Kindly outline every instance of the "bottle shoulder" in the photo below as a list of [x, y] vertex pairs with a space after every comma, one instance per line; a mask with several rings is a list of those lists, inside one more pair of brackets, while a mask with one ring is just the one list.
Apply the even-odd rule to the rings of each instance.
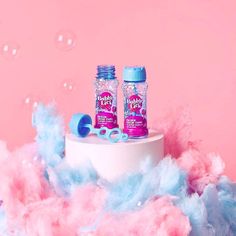
[[148, 87], [148, 83], [146, 82], [135, 83], [133, 82], [123, 82], [122, 84], [122, 88], [125, 89], [127, 88], [132, 89], [132, 88], [137, 89], [147, 89]]
[[119, 85], [119, 81], [116, 79], [109, 80], [105, 79], [97, 79], [94, 81], [94, 85], [98, 86], [96, 85], [111, 85], [118, 86]]

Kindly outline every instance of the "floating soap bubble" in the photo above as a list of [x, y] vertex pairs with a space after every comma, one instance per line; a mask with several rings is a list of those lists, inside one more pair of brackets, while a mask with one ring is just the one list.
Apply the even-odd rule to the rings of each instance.
[[31, 98], [29, 97], [27, 97], [24, 99], [24, 103], [27, 105], [29, 105], [31, 102]]
[[34, 101], [33, 104], [33, 108], [36, 108], [37, 107], [39, 102], [38, 101]]
[[1, 45], [1, 49], [0, 52], [3, 57], [7, 59], [14, 59], [18, 56], [20, 48], [19, 44], [15, 42], [6, 42]]
[[76, 87], [74, 82], [71, 80], [67, 80], [63, 81], [62, 85], [63, 91], [67, 92], [71, 92], [75, 90]]
[[36, 97], [29, 95], [30, 96], [26, 96], [23, 100], [23, 102], [24, 106], [31, 110], [36, 108], [37, 107], [39, 103], [39, 99]]
[[76, 37], [75, 33], [69, 30], [62, 30], [58, 32], [57, 31], [55, 38], [55, 43], [57, 48], [63, 51], [69, 51], [73, 49], [75, 47], [76, 43]]

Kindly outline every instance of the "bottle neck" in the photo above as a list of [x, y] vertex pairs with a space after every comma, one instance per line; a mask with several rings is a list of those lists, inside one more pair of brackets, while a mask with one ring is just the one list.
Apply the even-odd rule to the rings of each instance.
[[116, 79], [115, 72], [115, 66], [111, 65], [99, 65], [97, 68], [97, 72], [96, 79], [99, 79], [112, 80]]

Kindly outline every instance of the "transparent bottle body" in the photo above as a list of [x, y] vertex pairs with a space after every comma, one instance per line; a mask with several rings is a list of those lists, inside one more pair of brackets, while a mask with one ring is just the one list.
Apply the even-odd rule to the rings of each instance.
[[148, 86], [147, 82], [124, 82], [122, 86], [124, 101], [123, 99], [124, 105], [124, 132], [128, 134], [130, 138], [142, 138], [147, 136], [148, 134], [147, 123], [147, 92]]
[[117, 118], [117, 92], [118, 84], [119, 84], [117, 79], [105, 79], [101, 78], [96, 80], [94, 84], [95, 86], [95, 128], [99, 128], [104, 127], [110, 128], [110, 129], [118, 127]]

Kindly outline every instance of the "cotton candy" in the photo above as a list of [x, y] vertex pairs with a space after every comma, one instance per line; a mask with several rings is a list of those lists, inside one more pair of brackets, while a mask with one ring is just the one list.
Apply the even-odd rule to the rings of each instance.
[[57, 112], [54, 104], [50, 104], [47, 106], [42, 105], [44, 104], [39, 104], [33, 114], [32, 120], [32, 124], [35, 128], [37, 133], [36, 140], [38, 147], [38, 152], [48, 166], [55, 166], [60, 163], [62, 157], [64, 152], [64, 126], [63, 119]]
[[207, 211], [204, 204], [204, 203], [201, 199], [197, 193], [196, 193], [191, 196], [179, 199], [176, 202], [176, 206], [178, 206], [186, 216], [188, 216], [191, 223], [192, 230], [191, 231], [190, 235], [192, 236], [205, 235], [210, 236], [214, 236], [214, 230], [209, 224], [208, 226]]
[[1, 181], [0, 190], [0, 195], [3, 202], [2, 206], [5, 212], [6, 218], [12, 220], [8, 222], [7, 227], [9, 231], [13, 230], [17, 232], [22, 224], [22, 218], [24, 214], [25, 207], [29, 204], [40, 201], [44, 199], [53, 194], [48, 182], [44, 179], [43, 174], [43, 169], [40, 162], [39, 164], [34, 158], [36, 153], [35, 145], [27, 145], [8, 156], [8, 158], [0, 161], [0, 177]]
[[178, 158], [184, 151], [188, 150], [189, 147], [193, 147], [197, 146], [198, 142], [196, 141], [192, 141], [191, 138], [191, 127], [192, 123], [190, 113], [188, 109], [186, 108], [181, 107], [174, 110], [168, 112], [166, 115], [159, 119], [157, 119], [156, 123], [154, 126], [155, 129], [164, 134], [164, 145], [165, 155], [170, 155], [173, 157]]
[[48, 177], [50, 182], [54, 188], [56, 192], [60, 195], [67, 196], [71, 194], [77, 187], [79, 185], [84, 184], [90, 182], [96, 182], [98, 178], [98, 176], [95, 170], [91, 164], [90, 162], [86, 162], [80, 165], [80, 167], [74, 168], [73, 168], [69, 166], [68, 165], [64, 159], [59, 165], [53, 168], [48, 168], [47, 171]]
[[214, 184], [210, 184], [205, 188], [203, 193], [201, 197], [205, 205], [205, 207], [207, 211], [207, 215], [208, 223], [212, 228], [215, 236], [232, 235], [233, 235], [231, 230], [230, 228], [230, 224], [225, 220], [223, 215], [221, 211], [220, 203], [219, 199], [218, 192], [215, 185]]
[[8, 158], [10, 154], [10, 153], [7, 148], [7, 146], [5, 142], [0, 140], [0, 151], [1, 149], [0, 156], [0, 160], [4, 160]]
[[141, 172], [128, 175], [116, 182], [111, 185], [109, 190], [110, 194], [107, 203], [108, 208], [117, 211], [123, 211], [132, 210], [138, 208], [140, 204], [142, 205], [145, 201], [156, 196], [171, 195], [185, 195], [187, 189], [186, 180], [186, 176], [185, 172], [178, 167], [175, 160], [170, 157], [165, 157], [156, 167], [151, 167], [145, 170], [145, 172]]
[[35, 158], [37, 154], [35, 145], [27, 145], [13, 153], [7, 158], [0, 161], [0, 178], [3, 184], [0, 187], [0, 195], [3, 202], [4, 207], [8, 209], [7, 213], [10, 213], [12, 217], [16, 214], [16, 207], [23, 206], [31, 202], [38, 201], [45, 198], [51, 194], [51, 190], [46, 179], [43, 178], [44, 172], [42, 165]]
[[99, 226], [96, 233], [91, 235], [104, 236], [120, 236], [127, 235], [144, 236], [142, 235], [154, 236], [158, 235], [163, 236], [184, 236], [189, 234], [191, 228], [187, 217], [183, 215], [183, 213], [171, 203], [171, 201], [167, 196], [162, 198], [157, 198], [153, 200], [148, 202], [145, 206], [139, 210], [126, 213], [120, 213], [112, 215], [110, 214], [106, 216]]
[[9, 235], [7, 233], [7, 220], [5, 214], [5, 213], [2, 207], [0, 207], [0, 234], [1, 236], [5, 236]]
[[188, 174], [188, 179], [189, 187], [190, 191], [201, 193], [202, 193], [204, 189], [208, 184], [212, 183], [216, 183], [221, 175], [222, 175], [225, 166], [223, 161], [222, 160], [219, 155], [211, 153], [206, 155], [200, 152], [199, 150], [191, 148], [190, 150], [184, 152], [177, 161], [178, 165], [185, 170]]
[[236, 185], [222, 175], [224, 168], [224, 163], [217, 154], [204, 154], [197, 147], [196, 142], [192, 142], [190, 138], [190, 121], [188, 113], [178, 112], [170, 116], [162, 123], [158, 124], [159, 129], [165, 133], [165, 147], [167, 156], [156, 165], [152, 164], [147, 158], [140, 166], [140, 170], [134, 173], [128, 173], [116, 181], [111, 183], [99, 178], [91, 163], [86, 162], [78, 168], [70, 167], [64, 158], [64, 126], [62, 117], [57, 113], [54, 105], [45, 106], [41, 104], [35, 111], [32, 122], [37, 131], [36, 142], [25, 146], [13, 152], [9, 152], [4, 142], [0, 142], [0, 236], [94, 236], [177, 236], [227, 236], [236, 235]]
[[103, 209], [103, 204], [105, 197], [105, 192], [97, 186], [93, 185], [84, 185], [76, 190], [70, 197], [66, 199], [54, 196], [45, 200], [28, 205], [24, 215], [24, 219], [23, 228], [24, 232], [31, 236], [69, 236], [80, 235], [81, 230], [87, 227], [91, 227], [96, 221], [99, 217]]
[[[70, 205], [70, 211], [69, 218], [70, 216], [70, 221], [79, 222], [79, 227], [78, 227], [76, 232], [80, 235], [84, 232], [88, 232], [91, 230], [96, 230], [98, 226], [103, 219], [104, 214], [105, 210], [105, 203], [107, 196], [107, 190], [91, 183], [82, 186], [76, 190], [71, 198]], [[73, 209], [77, 209], [76, 211]]]
[[222, 177], [219, 182], [217, 186], [218, 194], [220, 205], [221, 213], [226, 221], [228, 222], [232, 231], [232, 235], [236, 235], [236, 183], [231, 182], [227, 177]]

